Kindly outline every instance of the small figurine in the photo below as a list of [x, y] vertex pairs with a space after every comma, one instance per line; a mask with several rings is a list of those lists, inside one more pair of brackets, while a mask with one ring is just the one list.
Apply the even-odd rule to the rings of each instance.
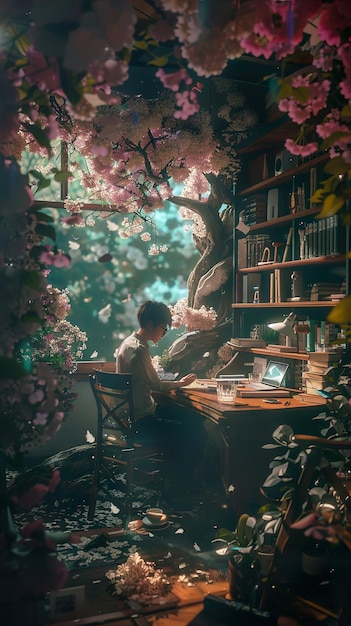
[[291, 287], [291, 291], [293, 299], [294, 298], [301, 298], [303, 295], [303, 283], [302, 274], [299, 272], [294, 271], [291, 275], [292, 282]]
[[259, 286], [254, 286], [253, 289], [254, 290], [253, 301], [254, 304], [258, 304], [260, 301]]

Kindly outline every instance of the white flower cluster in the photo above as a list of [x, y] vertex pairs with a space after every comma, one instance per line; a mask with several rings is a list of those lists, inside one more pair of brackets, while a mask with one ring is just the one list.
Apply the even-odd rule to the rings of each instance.
[[71, 199], [71, 198], [67, 196], [64, 201], [64, 206], [67, 211], [72, 214], [76, 214], [81, 213], [84, 203], [82, 200], [78, 199]]
[[155, 244], [152, 244], [150, 248], [148, 250], [148, 255], [151, 256], [158, 256], [160, 252], [164, 253], [167, 252], [168, 248], [166, 245], [163, 245], [159, 246]]
[[106, 577], [111, 581], [112, 587], [112, 594], [117, 596], [144, 601], [154, 598], [162, 597], [166, 595], [170, 584], [162, 569], [157, 570], [154, 563], [146, 561], [136, 552], [128, 557], [127, 561], [123, 564], [119, 565], [116, 570], [111, 570], [106, 573]]
[[174, 306], [170, 307], [172, 316], [172, 326], [176, 328], [182, 325], [185, 325], [187, 331], [198, 330], [211, 330], [216, 325], [217, 315], [216, 311], [212, 307], [208, 309], [203, 305], [198, 309], [194, 309], [188, 306], [187, 299], [183, 298], [177, 302]]

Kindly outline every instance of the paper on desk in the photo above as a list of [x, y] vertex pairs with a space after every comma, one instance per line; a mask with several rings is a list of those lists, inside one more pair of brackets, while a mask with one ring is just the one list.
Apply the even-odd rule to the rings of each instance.
[[217, 386], [215, 381], [208, 379], [196, 379], [195, 381], [183, 388], [186, 389], [195, 389], [204, 391], [215, 390]]

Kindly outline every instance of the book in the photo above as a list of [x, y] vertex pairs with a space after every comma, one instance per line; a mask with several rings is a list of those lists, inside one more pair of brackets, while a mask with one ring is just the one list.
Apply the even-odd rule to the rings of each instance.
[[271, 351], [282, 352], [287, 352], [296, 353], [297, 350], [296, 347], [282, 345], [276, 344], [268, 344], [267, 347], [267, 349]]
[[283, 263], [287, 261], [292, 259], [291, 249], [292, 237], [293, 230], [291, 226], [290, 228], [287, 237], [283, 254], [282, 261]]
[[273, 389], [272, 391], [266, 390], [257, 390], [246, 388], [242, 389], [238, 389], [237, 394], [238, 397], [255, 398], [267, 398], [286, 397], [290, 397], [292, 393], [288, 390], [284, 389]]
[[323, 351], [319, 351], [317, 352], [311, 351], [309, 357], [309, 361], [313, 363], [314, 362], [324, 363], [326, 364], [331, 363], [340, 359], [341, 354], [342, 350], [340, 349], [329, 349], [327, 348]]
[[305, 376], [305, 373], [303, 373], [303, 379], [307, 393], [311, 395], [319, 395], [319, 393], [318, 392], [323, 390], [323, 381], [317, 381]]
[[265, 347], [266, 345], [265, 341], [261, 339], [257, 339], [249, 337], [247, 338], [231, 338], [231, 339], [228, 343], [233, 346], [236, 347]]

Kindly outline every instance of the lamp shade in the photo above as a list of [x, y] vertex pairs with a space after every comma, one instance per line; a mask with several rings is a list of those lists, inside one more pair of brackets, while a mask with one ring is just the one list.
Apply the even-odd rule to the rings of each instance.
[[271, 323], [267, 324], [268, 328], [276, 331], [281, 334], [291, 338], [294, 336], [294, 327], [296, 316], [292, 311], [283, 321], [275, 323]]

